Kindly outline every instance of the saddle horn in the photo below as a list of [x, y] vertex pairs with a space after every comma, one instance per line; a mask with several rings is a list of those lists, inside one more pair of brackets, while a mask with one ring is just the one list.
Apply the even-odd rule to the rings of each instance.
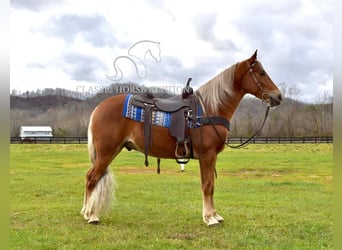
[[192, 80], [192, 79], [193, 78], [189, 77], [187, 82], [186, 87], [189, 87], [190, 83]]
[[183, 88], [182, 94], [182, 98], [185, 99], [189, 97], [189, 96], [193, 94], [193, 90], [191, 86], [190, 88], [190, 83], [192, 79], [193, 78], [189, 77], [187, 82], [186, 87]]

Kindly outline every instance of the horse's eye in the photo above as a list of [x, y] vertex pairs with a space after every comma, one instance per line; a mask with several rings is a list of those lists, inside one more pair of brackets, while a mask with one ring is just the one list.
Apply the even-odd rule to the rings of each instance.
[[262, 71], [259, 72], [260, 77], [261, 76], [263, 76], [267, 73], [266, 72], [262, 70]]

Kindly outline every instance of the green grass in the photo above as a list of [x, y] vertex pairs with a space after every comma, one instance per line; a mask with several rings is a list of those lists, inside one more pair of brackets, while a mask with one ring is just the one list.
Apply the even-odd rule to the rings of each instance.
[[90, 165], [86, 145], [11, 145], [10, 188], [11, 192], [10, 243], [12, 249], [332, 249], [332, 206], [333, 144], [295, 144], [291, 145], [251, 145], [246, 148], [237, 150], [227, 149], [218, 157], [215, 197], [216, 207], [226, 221], [218, 227], [209, 228], [201, 221], [202, 205], [198, 161], [191, 160], [184, 173], [179, 172], [179, 167], [174, 160], [162, 160], [160, 176], [156, 172], [156, 162], [150, 157], [151, 166], [147, 168], [143, 167], [144, 157], [141, 153], [123, 151], [111, 166], [118, 183], [115, 206], [109, 214], [101, 217], [101, 223], [96, 226], [87, 224], [79, 213], [82, 206], [85, 174]]

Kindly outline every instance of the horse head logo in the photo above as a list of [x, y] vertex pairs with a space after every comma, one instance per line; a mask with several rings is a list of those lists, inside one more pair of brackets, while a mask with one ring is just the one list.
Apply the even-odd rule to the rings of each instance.
[[136, 76], [141, 79], [146, 78], [148, 74], [148, 71], [145, 63], [146, 55], [152, 57], [157, 64], [161, 61], [161, 56], [160, 43], [155, 41], [147, 40], [143, 40], [135, 43], [128, 49], [128, 54], [116, 57], [113, 63], [114, 71], [115, 75], [107, 75], [107, 78], [114, 81], [119, 81], [124, 77], [124, 73], [120, 65], [127, 61], [131, 63], [135, 70]]

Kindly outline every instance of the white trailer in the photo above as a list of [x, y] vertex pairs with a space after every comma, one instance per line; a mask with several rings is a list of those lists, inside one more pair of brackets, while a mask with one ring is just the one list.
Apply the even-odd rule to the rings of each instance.
[[20, 136], [22, 140], [29, 139], [33, 139], [39, 137], [39, 139], [47, 139], [52, 137], [53, 136], [52, 132], [52, 128], [49, 126], [21, 126], [20, 132]]

